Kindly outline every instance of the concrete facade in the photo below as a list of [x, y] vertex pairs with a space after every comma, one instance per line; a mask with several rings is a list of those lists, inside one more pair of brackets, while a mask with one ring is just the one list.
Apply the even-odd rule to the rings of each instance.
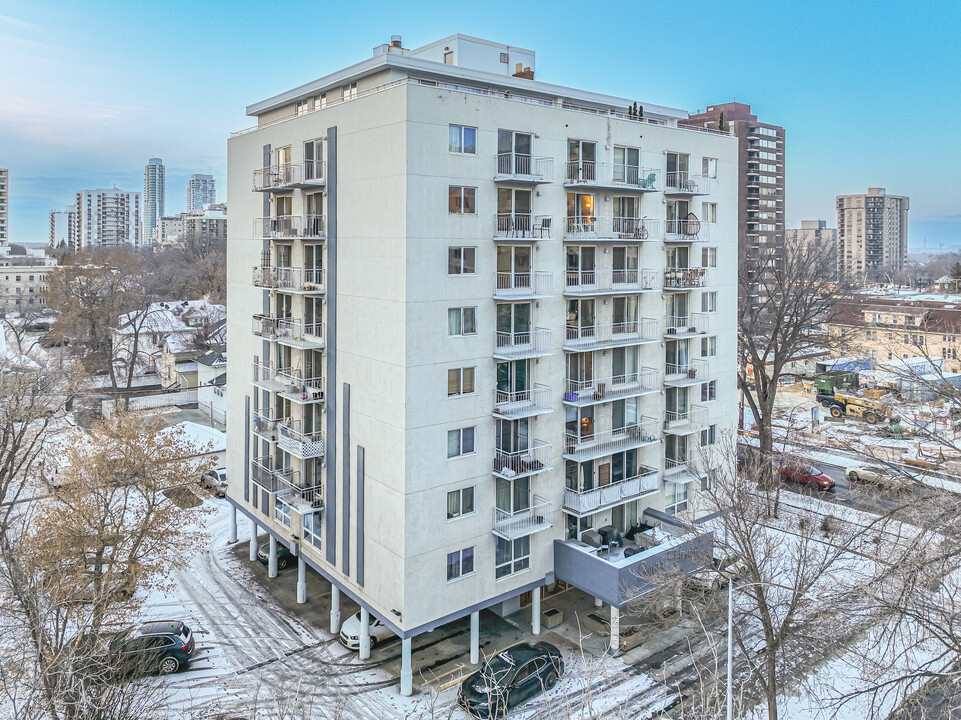
[[[516, 73], [491, 71], [511, 47], [454, 35], [413, 52], [394, 44], [375, 48], [373, 58], [248, 108], [259, 125], [233, 135], [228, 144], [228, 276], [229, 386], [227, 395], [229, 500], [344, 592], [405, 639], [485, 607], [511, 613], [525, 594], [555, 582], [555, 542], [582, 546], [585, 531], [613, 526], [620, 531], [656, 524], [648, 510], [686, 521], [696, 520], [700, 454], [736, 422], [735, 369], [737, 142], [731, 135], [678, 126], [684, 111], [646, 104], [644, 123], [626, 116], [627, 100], [531, 80], [534, 64], [531, 50]], [[717, 222], [687, 220], [693, 202], [717, 203]]]
[[117, 188], [107, 189], [84, 190], [77, 193], [75, 205], [77, 209], [74, 237], [71, 245], [74, 250], [102, 247], [113, 247], [127, 244], [139, 247], [144, 240], [141, 232], [140, 211], [141, 194], [137, 192], [124, 191]]
[[216, 188], [214, 176], [207, 174], [192, 174], [188, 182], [187, 201], [187, 212], [203, 210], [205, 206], [216, 203]]
[[827, 228], [827, 222], [823, 220], [803, 220], [800, 228], [790, 228], [785, 230], [785, 242], [791, 245], [802, 245], [808, 248], [821, 248], [833, 253], [837, 243], [837, 228]]
[[55, 258], [29, 254], [23, 255], [14, 255], [9, 252], [10, 246], [0, 247], [0, 304], [1, 308], [25, 312], [38, 311], [46, 306], [47, 273], [58, 264]]
[[885, 273], [897, 272], [903, 269], [907, 251], [909, 197], [889, 195], [884, 188], [870, 188], [866, 194], [840, 195], [836, 197], [837, 217], [837, 244], [838, 272], [856, 282], [868, 279], [884, 279]]

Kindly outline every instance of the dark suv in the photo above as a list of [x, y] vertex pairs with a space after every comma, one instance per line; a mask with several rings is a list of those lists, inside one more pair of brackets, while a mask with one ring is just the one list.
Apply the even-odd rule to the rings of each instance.
[[491, 658], [479, 669], [466, 678], [459, 689], [457, 701], [474, 718], [498, 718], [506, 716], [509, 710], [534, 697], [553, 688], [564, 671], [564, 663], [559, 650], [548, 642], [519, 643], [504, 650]]
[[183, 622], [174, 620], [148, 622], [120, 633], [109, 643], [109, 655], [114, 666], [123, 674], [172, 674], [188, 663], [195, 650], [195, 643], [192, 632]]

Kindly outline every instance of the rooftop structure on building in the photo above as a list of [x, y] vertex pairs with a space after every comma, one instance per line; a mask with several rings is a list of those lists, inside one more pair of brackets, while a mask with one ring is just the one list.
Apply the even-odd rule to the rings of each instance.
[[866, 194], [840, 195], [836, 197], [837, 215], [837, 254], [838, 272], [853, 281], [858, 282], [883, 279], [903, 269], [907, 251], [909, 197], [888, 194], [884, 188], [869, 188]]
[[644, 569], [666, 561], [687, 571], [709, 561], [711, 534], [689, 532], [706, 510], [699, 488], [708, 461], [727, 462], [712, 445], [736, 425], [735, 377], [738, 167], [738, 138], [715, 128], [685, 128], [686, 111], [544, 82], [533, 51], [457, 34], [411, 51], [396, 37], [361, 62], [247, 107], [257, 126], [233, 134], [228, 144], [228, 264], [251, 272], [229, 276], [228, 502], [259, 527], [333, 585], [332, 630], [339, 630], [339, 596], [344, 593], [402, 637], [401, 693], [411, 693], [411, 637], [469, 615], [476, 644], [480, 609], [508, 615], [529, 603], [538, 633], [541, 596], [560, 587], [575, 587], [609, 604], [615, 645], [618, 612], [636, 594], [645, 592]]

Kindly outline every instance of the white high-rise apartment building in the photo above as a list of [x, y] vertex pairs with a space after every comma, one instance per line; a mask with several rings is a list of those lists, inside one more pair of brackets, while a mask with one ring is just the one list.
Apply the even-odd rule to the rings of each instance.
[[154, 232], [160, 218], [165, 215], [165, 168], [161, 158], [150, 158], [145, 168], [144, 179], [143, 218], [143, 232], [145, 242], [153, 241]]
[[888, 272], [896, 272], [903, 269], [907, 253], [907, 245], [909, 198], [904, 196], [888, 195], [884, 188], [869, 188], [867, 194], [841, 195], [836, 197], [837, 217], [837, 253], [838, 273], [856, 281], [866, 279], [883, 279]]
[[8, 226], [9, 210], [9, 174], [8, 170], [4, 168], [0, 168], [0, 245], [6, 245], [9, 241], [9, 230]]
[[64, 211], [51, 211], [49, 215], [50, 219], [49, 236], [49, 243], [51, 247], [56, 248], [60, 247], [61, 245], [68, 246], [72, 243], [76, 232], [77, 211], [75, 205], [71, 206], [67, 206]]
[[188, 212], [201, 210], [207, 205], [216, 204], [216, 194], [215, 181], [213, 175], [199, 174], [193, 174], [188, 182], [187, 207]]
[[128, 244], [139, 247], [142, 239], [140, 220], [140, 193], [113, 188], [108, 189], [83, 190], [76, 194], [76, 222], [72, 245], [74, 250]]
[[[259, 125], [233, 135], [228, 143], [229, 267], [255, 270], [229, 274], [228, 500], [251, 521], [255, 547], [257, 526], [299, 556], [301, 600], [307, 566], [333, 584], [331, 627], [340, 627], [339, 597], [345, 593], [376, 617], [403, 638], [401, 693], [411, 692], [411, 637], [469, 614], [476, 662], [480, 609], [509, 614], [532, 604], [533, 630], [539, 632], [541, 595], [572, 585], [610, 605], [615, 644], [619, 610], [643, 582], [643, 569], [664, 560], [691, 569], [709, 557], [710, 534], [688, 533], [701, 513], [704, 456], [736, 423], [737, 139], [714, 130], [678, 127], [687, 112], [645, 103], [642, 122], [626, 113], [632, 100], [535, 81], [534, 52], [456, 34], [411, 52], [396, 42], [376, 48], [372, 58], [247, 108]], [[704, 203], [714, 205], [709, 222], [691, 214]]]

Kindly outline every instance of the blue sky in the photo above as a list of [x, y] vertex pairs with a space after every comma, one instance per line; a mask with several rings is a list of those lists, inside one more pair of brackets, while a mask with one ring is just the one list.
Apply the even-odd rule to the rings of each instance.
[[49, 210], [67, 205], [78, 189], [113, 185], [142, 192], [144, 163], [152, 156], [162, 157], [167, 167], [167, 213], [185, 210], [187, 177], [196, 171], [217, 176], [219, 201], [225, 200], [226, 137], [251, 123], [244, 106], [370, 56], [372, 47], [402, 33], [406, 47], [416, 47], [456, 31], [536, 50], [538, 79], [692, 110], [736, 98], [751, 105], [760, 119], [786, 126], [787, 224], [820, 217], [834, 225], [834, 196], [877, 186], [911, 197], [911, 248], [961, 245], [961, 148], [956, 129], [961, 118], [961, 56], [956, 52], [961, 29], [961, 3], [829, 2], [731, 4], [722, 2], [486, 3], [468, 6], [436, 2], [221, 2], [65, 2], [0, 0], [0, 166], [11, 169], [11, 232], [13, 241], [44, 242]]

